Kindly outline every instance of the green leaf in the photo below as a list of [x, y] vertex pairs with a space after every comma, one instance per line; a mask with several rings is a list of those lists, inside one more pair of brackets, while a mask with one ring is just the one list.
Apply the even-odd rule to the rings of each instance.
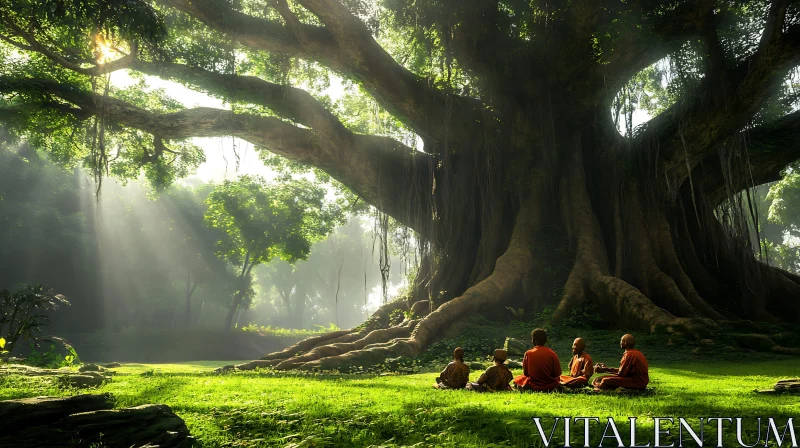
[[6, 340], [4, 338], [0, 338], [0, 349], [4, 349], [6, 344]]

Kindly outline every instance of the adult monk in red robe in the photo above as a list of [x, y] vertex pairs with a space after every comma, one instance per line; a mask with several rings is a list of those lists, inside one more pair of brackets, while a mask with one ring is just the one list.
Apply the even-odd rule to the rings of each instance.
[[556, 354], [550, 348], [546, 347], [547, 337], [545, 330], [541, 329], [535, 329], [532, 333], [532, 340], [534, 347], [526, 352], [523, 359], [523, 375], [517, 376], [513, 381], [516, 388], [524, 390], [543, 391], [551, 391], [558, 388], [560, 376], [562, 372], [559, 360]]
[[572, 348], [573, 356], [569, 363], [570, 375], [560, 375], [560, 385], [569, 388], [580, 388], [588, 385], [588, 381], [594, 373], [594, 365], [591, 357], [585, 351], [585, 341], [581, 338], [576, 338], [573, 343]]
[[612, 373], [612, 375], [600, 377], [594, 380], [593, 385], [596, 391], [603, 389], [615, 389], [621, 387], [629, 389], [646, 389], [649, 382], [648, 365], [647, 361], [643, 354], [635, 348], [635, 341], [634, 336], [627, 334], [621, 338], [620, 347], [626, 351], [621, 360], [619, 368], [610, 368], [599, 362], [595, 367], [595, 372], [602, 373]]

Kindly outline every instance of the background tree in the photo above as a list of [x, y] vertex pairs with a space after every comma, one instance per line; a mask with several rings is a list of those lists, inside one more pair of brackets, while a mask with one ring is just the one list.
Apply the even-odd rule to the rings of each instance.
[[231, 329], [235, 312], [243, 305], [250, 284], [252, 268], [276, 258], [292, 263], [307, 257], [313, 242], [326, 236], [342, 218], [342, 209], [335, 204], [325, 204], [326, 190], [304, 179], [289, 181], [281, 184], [269, 185], [261, 177], [243, 176], [235, 181], [227, 181], [215, 188], [207, 200], [208, 208], [206, 219], [208, 225], [224, 232], [218, 248], [220, 256], [237, 266], [239, 273], [236, 287], [225, 323], [225, 329]]
[[[185, 142], [188, 137], [234, 135], [330, 177], [380, 211], [379, 228], [388, 229], [388, 216], [417, 233], [420, 261], [417, 278], [406, 299], [381, 308], [367, 326], [315, 338], [247, 367], [274, 363], [280, 368], [334, 368], [418, 353], [461, 318], [519, 300], [536, 303], [543, 299], [539, 285], [544, 267], [542, 228], [561, 229], [575, 256], [554, 317], [555, 322], [589, 300], [614, 324], [646, 330], [664, 329], [696, 337], [728, 329], [729, 322], [744, 318], [775, 325], [800, 320], [800, 278], [757, 260], [740, 191], [777, 179], [781, 170], [797, 159], [798, 113], [776, 114], [796, 99], [785, 86], [800, 59], [800, 25], [796, 6], [791, 0], [636, 2], [431, 0], [342, 1], [338, 0], [256, 1], [197, 0], [36, 2], [2, 1], [3, 70], [0, 79], [4, 113], [18, 135], [59, 155], [86, 157], [99, 174], [108, 166], [142, 169], [159, 185], [196, 166], [199, 151]], [[122, 68], [181, 82], [229, 101], [232, 109], [180, 109], [166, 101], [111, 89], [102, 76]], [[374, 134], [367, 135], [345, 102], [335, 105], [322, 95], [329, 69], [349, 79], [374, 100]], [[639, 107], [641, 72], [660, 64], [669, 68], [664, 95], [655, 97], [659, 114], [635, 129], [632, 112]], [[398, 307], [425, 312], [425, 317], [390, 326], [386, 316]], [[615, 123], [616, 111], [624, 111], [629, 119]]]
[[183, 289], [185, 302], [183, 324], [185, 328], [190, 326], [192, 314], [192, 298], [198, 287], [208, 287], [214, 285], [228, 290], [235, 281], [235, 275], [226, 262], [215, 256], [217, 242], [223, 237], [221, 231], [208, 227], [205, 221], [206, 206], [205, 202], [212, 190], [213, 185], [203, 184], [192, 188], [174, 186], [166, 194], [160, 195], [155, 204], [162, 209], [161, 227], [170, 233], [167, 246], [160, 248], [172, 253], [179, 261], [178, 269], [174, 269], [173, 281]]
[[[339, 227], [325, 239], [314, 244], [307, 260], [301, 260], [292, 265], [278, 259], [256, 270], [258, 281], [263, 291], [273, 290], [278, 302], [268, 313], [279, 317], [276, 323], [289, 328], [312, 328], [316, 325], [327, 326], [336, 319], [336, 284], [339, 279], [339, 312], [341, 319], [337, 325], [344, 327], [357, 326], [369, 317], [369, 312], [379, 306], [382, 286], [382, 275], [375, 264], [380, 256], [371, 224], [365, 216], [354, 216], [346, 225]], [[395, 252], [391, 257], [390, 275], [387, 279], [390, 285], [401, 285], [404, 279], [404, 259]], [[338, 271], [340, 264], [342, 268], [340, 277]], [[370, 302], [370, 297], [379, 300]]]

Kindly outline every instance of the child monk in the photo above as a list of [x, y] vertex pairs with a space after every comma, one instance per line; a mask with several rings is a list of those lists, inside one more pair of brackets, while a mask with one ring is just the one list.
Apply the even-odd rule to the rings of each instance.
[[479, 392], [491, 391], [502, 391], [511, 390], [509, 383], [513, 378], [513, 375], [505, 364], [507, 357], [507, 350], [497, 349], [494, 353], [494, 365], [486, 370], [479, 378], [476, 382], [467, 383], [467, 389]]
[[559, 385], [560, 376], [562, 372], [559, 360], [556, 354], [550, 348], [546, 347], [547, 337], [545, 330], [538, 328], [532, 331], [532, 340], [534, 347], [526, 352], [523, 359], [523, 374], [514, 378], [514, 387], [522, 390], [545, 391], [551, 391], [556, 389]]
[[588, 381], [594, 373], [594, 367], [592, 359], [585, 351], [585, 341], [581, 338], [577, 338], [573, 341], [572, 350], [573, 356], [569, 363], [570, 375], [560, 375], [560, 382], [561, 386], [569, 388], [580, 388], [588, 385]]
[[619, 368], [610, 368], [599, 362], [595, 367], [595, 372], [602, 373], [612, 373], [612, 375], [604, 376], [596, 378], [593, 383], [595, 391], [603, 389], [615, 389], [621, 387], [629, 389], [646, 389], [649, 382], [648, 365], [647, 361], [643, 354], [638, 350], [634, 348], [635, 344], [635, 340], [633, 335], [627, 334], [621, 337], [620, 346], [625, 352], [621, 360]]
[[464, 352], [462, 348], [458, 347], [454, 351], [453, 361], [449, 363], [436, 380], [434, 387], [441, 389], [461, 389], [465, 387], [469, 377], [469, 368], [463, 361]]

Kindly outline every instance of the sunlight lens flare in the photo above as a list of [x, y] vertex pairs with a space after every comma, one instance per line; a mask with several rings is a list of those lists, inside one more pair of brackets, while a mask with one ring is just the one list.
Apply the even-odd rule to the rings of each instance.
[[109, 44], [101, 34], [95, 34], [93, 41], [94, 43], [93, 55], [98, 64], [102, 65], [115, 59], [120, 55], [119, 51]]

